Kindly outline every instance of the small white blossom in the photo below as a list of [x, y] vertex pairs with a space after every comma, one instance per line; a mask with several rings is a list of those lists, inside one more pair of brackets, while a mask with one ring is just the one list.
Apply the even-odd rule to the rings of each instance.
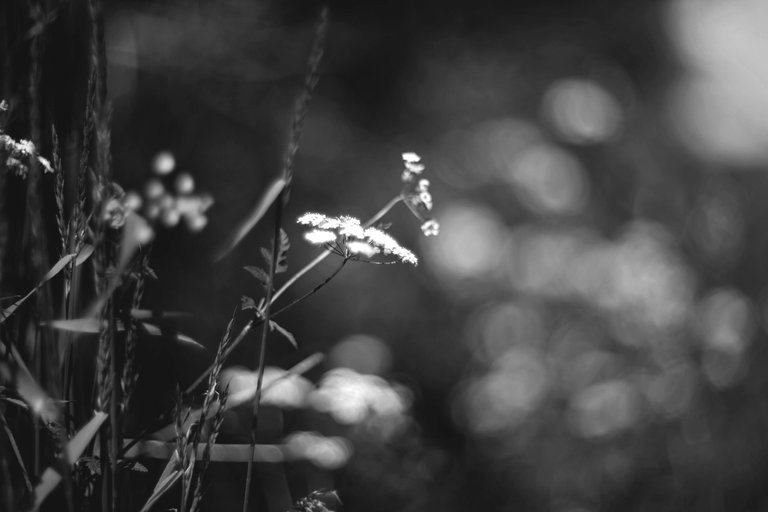
[[35, 152], [35, 145], [30, 141], [25, 139], [21, 139], [17, 144], [16, 151], [27, 157], [32, 156]]
[[326, 216], [318, 213], [306, 213], [297, 219], [297, 223], [304, 225], [317, 226], [327, 218]]
[[371, 245], [365, 242], [356, 240], [351, 240], [353, 241], [348, 241], [346, 245], [350, 252], [356, 254], [360, 254], [369, 258], [380, 252], [378, 248]]
[[439, 233], [439, 224], [436, 220], [432, 219], [425, 222], [421, 225], [421, 230], [425, 236], [437, 236]]
[[126, 195], [123, 202], [125, 207], [129, 210], [133, 211], [137, 211], [142, 207], [143, 201], [140, 195], [133, 191], [129, 191]]
[[125, 206], [121, 200], [115, 197], [109, 199], [104, 208], [103, 219], [112, 229], [119, 229], [126, 223], [126, 210]]
[[334, 242], [338, 236], [334, 232], [320, 229], [316, 229], [305, 233], [304, 238], [311, 243], [317, 245], [329, 244]]
[[416, 163], [420, 161], [421, 157], [417, 154], [414, 152], [405, 152], [403, 153], [402, 154], [402, 159], [407, 163]]
[[168, 175], [174, 170], [176, 163], [174, 155], [169, 151], [161, 151], [153, 157], [152, 165], [153, 171], [158, 175]]
[[411, 152], [402, 153], [402, 157], [404, 162], [404, 169], [401, 176], [401, 181], [404, 183], [409, 183], [413, 181], [414, 177], [420, 175], [425, 169], [425, 165], [421, 163], [421, 158], [418, 154]]
[[193, 177], [188, 173], [180, 173], [176, 178], [174, 185], [177, 193], [186, 195], [190, 194], [194, 191], [195, 185]]
[[8, 111], [9, 106], [6, 100], [4, 98], [1, 102], [0, 100], [0, 111], [4, 112]]
[[50, 162], [50, 161], [43, 157], [38, 155], [37, 159], [43, 167], [44, 169], [44, 173], [53, 173], [54, 171]]
[[10, 155], [6, 160], [5, 164], [7, 168], [11, 171], [18, 177], [22, 179], [26, 179], [28, 172], [28, 167], [19, 160]]

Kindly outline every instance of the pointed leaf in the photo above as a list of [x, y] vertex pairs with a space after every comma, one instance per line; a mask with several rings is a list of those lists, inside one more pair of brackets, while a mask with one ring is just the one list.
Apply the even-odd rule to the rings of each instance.
[[285, 179], [281, 177], [274, 180], [267, 188], [251, 212], [237, 227], [234, 232], [229, 238], [222, 249], [216, 255], [215, 260], [218, 261], [224, 258], [253, 228], [265, 214], [284, 188], [286, 184]]
[[180, 343], [181, 345], [190, 347], [201, 350], [205, 350], [205, 347], [194, 339], [181, 333], [170, 331], [163, 331], [160, 327], [144, 322], [140, 323], [149, 335], [160, 337], [170, 337], [175, 341]]
[[154, 232], [145, 219], [141, 216], [130, 211], [126, 216], [126, 220], [123, 229], [122, 239], [120, 245], [120, 251], [116, 267], [109, 280], [107, 288], [87, 310], [84, 316], [87, 317], [96, 316], [102, 309], [108, 300], [120, 284], [122, 276], [131, 259], [140, 246], [150, 242], [154, 236]]
[[17, 464], [20, 469], [26, 485], [27, 489], [31, 492], [33, 488], [22, 456], [15, 439], [13, 433], [8, 425], [1, 409], [0, 410], [0, 422], [5, 432], [6, 437], [10, 445], [16, 459]]
[[[67, 444], [65, 451], [67, 461], [70, 465], [75, 463], [82, 454], [108, 416], [105, 412], [95, 412], [92, 418]], [[54, 490], [62, 478], [61, 474], [56, 471], [52, 467], [48, 467], [41, 477], [40, 482], [35, 489], [35, 502], [33, 510], [37, 510], [50, 492]]]
[[266, 286], [269, 280], [268, 273], [262, 269], [258, 267], [252, 266], [245, 266], [244, 269], [256, 278], [262, 285]]
[[149, 511], [166, 492], [172, 488], [181, 477], [183, 473], [180, 464], [178, 453], [174, 450], [173, 454], [169, 460], [151, 495], [140, 511], [145, 512]]
[[290, 241], [288, 236], [286, 232], [281, 227], [280, 232], [280, 242], [278, 254], [277, 264], [275, 269], [276, 273], [280, 273], [288, 271], [287, 254], [290, 247]]
[[69, 254], [62, 257], [46, 274], [42, 280], [37, 286], [38, 289], [46, 282], [62, 271], [71, 260], [77, 256], [76, 254]]
[[131, 317], [138, 320], [157, 319], [170, 319], [187, 318], [192, 316], [192, 314], [187, 312], [167, 311], [140, 309], [131, 309]]
[[[73, 332], [91, 334], [96, 334], [100, 332], [102, 327], [105, 323], [98, 318], [91, 317], [87, 318], [83, 318], [62, 320], [57, 320], [46, 322], [42, 322], [40, 325], [49, 326], [55, 329]], [[117, 331], [121, 332], [125, 330], [123, 323], [117, 319]]]
[[94, 250], [94, 246], [89, 244], [84, 244], [80, 251], [77, 255], [75, 263], [76, 266], [80, 266], [93, 254]]
[[266, 248], [261, 246], [260, 251], [262, 256], [265, 261], [266, 265], [271, 268], [272, 262], [272, 252]]
[[241, 296], [241, 309], [244, 310], [258, 310], [258, 308], [253, 298], [247, 296], [243, 296], [242, 298]]
[[275, 330], [288, 340], [294, 348], [298, 348], [298, 346], [294, 335], [275, 322], [270, 319], [270, 326], [271, 330]]
[[[17, 393], [37, 416], [46, 423], [56, 421], [59, 413], [53, 401], [36, 381], [27, 367], [17, 349], [14, 345], [10, 345], [10, 351], [15, 367], [11, 367], [11, 362], [0, 361], [0, 376], [7, 380], [13, 379], [14, 386]], [[0, 345], [0, 355], [7, 356], [6, 345]]]
[[76, 254], [67, 254], [60, 259], [46, 274], [42, 280], [30, 292], [7, 308], [0, 311], [0, 323], [4, 322], [8, 317], [12, 315], [15, 311], [20, 306], [48, 281], [61, 272], [72, 259], [76, 257]]
[[99, 333], [101, 329], [102, 321], [98, 318], [93, 317], [89, 318], [85, 318], [62, 320], [56, 320], [41, 323], [40, 325], [49, 326], [55, 329], [71, 332], [94, 334]]

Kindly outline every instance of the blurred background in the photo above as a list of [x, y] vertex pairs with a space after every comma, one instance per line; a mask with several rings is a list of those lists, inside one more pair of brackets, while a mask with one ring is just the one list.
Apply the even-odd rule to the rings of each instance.
[[[423, 157], [441, 228], [439, 237], [422, 238], [418, 221], [401, 205], [386, 218], [392, 234], [420, 257], [420, 266], [351, 264], [316, 296], [287, 312], [280, 323], [298, 338], [298, 350], [276, 338], [270, 343], [267, 365], [285, 369], [318, 350], [328, 357], [288, 393], [293, 399], [275, 398], [265, 435], [301, 447], [309, 461], [259, 465], [265, 503], [271, 512], [316, 488], [337, 489], [347, 511], [543, 510], [560, 512], [635, 511], [754, 511], [767, 509], [768, 436], [766, 323], [768, 143], [768, 32], [768, 4], [760, 0], [548, 1], [342, 1], [332, 2], [326, 55], [301, 142], [286, 229], [292, 241], [289, 274], [318, 254], [293, 221], [307, 210], [367, 218], [400, 191], [401, 152], [414, 151]], [[277, 175], [320, 4], [245, 0], [121, 1], [108, 2], [106, 28], [116, 181], [140, 192], [152, 175], [153, 158], [168, 151], [174, 159], [168, 185], [182, 171], [214, 199], [204, 230], [194, 234], [180, 226], [159, 232], [151, 264], [160, 278], [146, 292], [151, 307], [194, 313], [177, 326], [213, 350], [242, 294], [258, 297], [260, 286], [241, 267], [257, 264], [269, 230], [267, 221], [221, 263], [211, 257]], [[244, 464], [214, 471], [209, 508], [240, 498]], [[285, 303], [313, 287], [339, 264], [330, 257], [283, 298]], [[183, 376], [212, 357], [212, 352], [200, 360], [154, 362]], [[238, 440], [249, 419], [235, 415], [225, 422], [223, 439]], [[230, 364], [253, 366], [253, 340], [238, 350]]]

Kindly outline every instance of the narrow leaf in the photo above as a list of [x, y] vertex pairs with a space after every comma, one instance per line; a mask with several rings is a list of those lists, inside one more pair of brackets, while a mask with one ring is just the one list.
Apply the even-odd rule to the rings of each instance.
[[97, 315], [120, 284], [122, 275], [134, 254], [142, 244], [150, 243], [154, 236], [154, 232], [145, 219], [141, 216], [132, 212], [127, 215], [120, 246], [120, 252], [115, 270], [110, 279], [106, 289], [88, 309], [84, 316], [88, 317]]
[[8, 307], [0, 311], [0, 323], [4, 322], [11, 315], [27, 300], [48, 281], [61, 272], [72, 259], [76, 257], [76, 254], [67, 254], [60, 259], [46, 274], [42, 280], [29, 292], [23, 297]]
[[294, 348], [298, 348], [297, 342], [293, 334], [278, 324], [274, 321], [270, 320], [270, 326], [271, 330], [275, 330], [288, 340]]
[[94, 250], [94, 246], [89, 244], [84, 244], [80, 251], [77, 255], [75, 263], [76, 266], [80, 266], [93, 254]]
[[192, 316], [192, 314], [187, 312], [168, 311], [137, 309], [131, 309], [131, 317], [138, 320], [157, 319], [170, 319], [187, 318]]
[[164, 331], [160, 327], [144, 322], [140, 323], [149, 335], [160, 337], [171, 337], [174, 341], [178, 342], [182, 345], [192, 347], [201, 350], [205, 350], [204, 346], [192, 338], [181, 333]]
[[14, 436], [3, 415], [2, 410], [0, 410], [0, 421], [5, 432], [6, 437], [10, 445], [22, 474], [27, 488], [31, 492], [32, 490], [32, 485], [22, 457]]
[[258, 267], [252, 266], [245, 266], [244, 269], [256, 278], [262, 285], [266, 286], [269, 280], [268, 273], [262, 269]]
[[271, 268], [272, 262], [272, 252], [266, 248], [261, 246], [260, 251], [262, 256], [265, 261], [266, 265]]
[[46, 325], [59, 330], [82, 333], [95, 334], [100, 332], [102, 323], [101, 319], [93, 317], [85, 318], [62, 320], [56, 320], [48, 322], [45, 322], [41, 325]]
[[46, 282], [62, 271], [71, 260], [77, 256], [76, 254], [69, 254], [62, 257], [46, 274], [42, 280], [37, 286], [38, 289]]
[[275, 269], [276, 273], [280, 273], [288, 271], [287, 254], [290, 247], [290, 241], [288, 236], [286, 232], [281, 227], [280, 232], [280, 242], [278, 254], [277, 264]]
[[177, 451], [174, 450], [152, 493], [140, 511], [145, 512], [149, 511], [166, 492], [172, 488], [181, 477], [183, 473]]
[[241, 296], [241, 309], [244, 310], [257, 310], [258, 308], [253, 298], [247, 296], [243, 296], [242, 298]]
[[[67, 444], [65, 451], [67, 463], [71, 465], [75, 463], [82, 454], [108, 416], [106, 413], [97, 411], [92, 418]], [[61, 474], [51, 467], [48, 467], [41, 477], [40, 482], [35, 489], [35, 502], [33, 510], [37, 510], [50, 492], [54, 490], [62, 478]]]
[[[0, 361], [0, 377], [6, 380], [13, 380], [16, 392], [39, 418], [46, 423], [56, 421], [58, 417], [58, 411], [53, 401], [36, 381], [25, 364], [18, 351], [14, 345], [10, 345], [10, 351], [16, 366], [11, 368], [11, 362]], [[0, 354], [6, 356], [7, 354], [5, 345], [0, 345]]]
[[274, 180], [267, 188], [251, 212], [237, 227], [234, 232], [229, 238], [222, 249], [216, 255], [215, 260], [218, 261], [224, 258], [253, 228], [265, 214], [282, 191], [286, 184], [285, 179], [281, 177]]

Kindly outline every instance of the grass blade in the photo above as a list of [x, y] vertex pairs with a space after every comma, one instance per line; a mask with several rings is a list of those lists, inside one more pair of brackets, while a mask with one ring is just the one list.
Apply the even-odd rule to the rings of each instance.
[[255, 226], [265, 214], [283, 190], [286, 185], [286, 180], [281, 177], [274, 180], [267, 188], [251, 212], [237, 227], [234, 232], [229, 238], [222, 249], [215, 255], [215, 261], [219, 261], [235, 248], [239, 243]]
[[148, 323], [142, 322], [141, 324], [148, 335], [159, 337], [166, 337], [170, 336], [175, 341], [179, 343], [180, 345], [201, 350], [205, 350], [204, 346], [192, 338], [183, 334], [175, 332], [168, 332], [164, 331], [159, 327]]
[[0, 311], [0, 323], [4, 322], [9, 317], [27, 300], [48, 281], [54, 277], [64, 269], [77, 255], [73, 253], [64, 256], [49, 270], [41, 281], [30, 292], [7, 308]]
[[[80, 457], [97, 432], [108, 416], [105, 412], [95, 412], [92, 418], [67, 444], [65, 451], [67, 463], [71, 465], [75, 463]], [[56, 487], [62, 478], [61, 474], [51, 467], [48, 467], [41, 477], [40, 482], [35, 489], [35, 502], [33, 510], [37, 510], [46, 498]]]

